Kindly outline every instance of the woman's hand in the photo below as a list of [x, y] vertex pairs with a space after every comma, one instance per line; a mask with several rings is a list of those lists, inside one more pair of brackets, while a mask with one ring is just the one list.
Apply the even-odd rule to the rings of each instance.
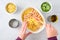
[[46, 28], [47, 36], [48, 38], [53, 37], [58, 35], [56, 34], [58, 34], [56, 29], [50, 24], [46, 24]]
[[19, 37], [23, 40], [25, 40], [26, 37], [32, 33], [30, 32], [26, 33], [27, 28], [27, 24], [28, 23], [24, 22], [21, 29], [19, 33]]

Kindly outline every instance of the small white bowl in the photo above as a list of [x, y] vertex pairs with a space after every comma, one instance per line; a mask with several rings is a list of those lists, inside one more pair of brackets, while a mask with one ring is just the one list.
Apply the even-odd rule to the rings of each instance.
[[[11, 2], [10, 2], [6, 4], [5, 9], [7, 13], [12, 14], [13, 14], [17, 11], [17, 7], [15, 3]], [[10, 3], [14, 4], [16, 8], [16, 10], [13, 12], [9, 13], [6, 8], [9, 3], [10, 5]]]
[[33, 8], [38, 11], [44, 20], [44, 23], [42, 28], [37, 31], [34, 32], [30, 30], [27, 28], [28, 30], [29, 31], [33, 33], [38, 33], [42, 31], [45, 27], [45, 20], [43, 16], [39, 10], [34, 7], [28, 7], [23, 10], [22, 11], [20, 14], [21, 15], [20, 18], [21, 22], [23, 22], [22, 19], [22, 14], [25, 10], [29, 8]]
[[[48, 13], [52, 11], [52, 6], [51, 2], [45, 1], [43, 2], [42, 2], [40, 6], [40, 8], [41, 12], [46, 13]], [[48, 2], [50, 4], [51, 8], [48, 12], [46, 12], [42, 11], [41, 7], [42, 3], [46, 2]]]

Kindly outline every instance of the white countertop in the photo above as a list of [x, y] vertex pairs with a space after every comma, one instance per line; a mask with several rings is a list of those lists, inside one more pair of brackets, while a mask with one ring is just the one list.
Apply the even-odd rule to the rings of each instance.
[[[10, 28], [8, 24], [9, 20], [13, 18], [18, 19], [20, 22], [20, 12], [26, 7], [30, 6], [34, 7], [32, 6], [36, 7], [39, 11], [41, 11], [41, 12], [45, 18], [47, 23], [49, 23], [47, 19], [47, 17], [53, 14], [56, 14], [57, 15], [59, 19], [58, 18], [58, 22], [54, 23], [50, 23], [57, 29], [58, 33], [58, 40], [60, 40], [60, 25], [59, 27], [60, 23], [60, 0], [0, 0], [0, 40], [15, 40], [17, 38], [18, 34], [18, 28], [14, 29], [15, 28]], [[47, 37], [46, 36], [45, 28], [41, 33], [35, 34], [30, 35], [26, 40], [46, 40]], [[17, 6], [17, 10], [16, 13], [11, 15], [6, 12], [5, 9], [6, 4], [10, 2], [14, 2]], [[48, 13], [43, 13], [40, 9], [40, 6], [42, 2], [45, 2], [43, 1], [47, 1], [51, 3], [52, 5], [52, 10]]]

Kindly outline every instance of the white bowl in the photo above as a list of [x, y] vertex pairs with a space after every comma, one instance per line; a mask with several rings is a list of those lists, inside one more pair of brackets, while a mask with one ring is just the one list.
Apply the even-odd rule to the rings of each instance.
[[[41, 12], [46, 13], [48, 13], [52, 11], [52, 6], [51, 2], [45, 1], [43, 2], [42, 2], [40, 6], [40, 8]], [[42, 3], [46, 2], [48, 2], [50, 4], [51, 8], [48, 12], [46, 12], [42, 11], [41, 7]]]
[[44, 23], [42, 28], [37, 31], [34, 32], [30, 30], [27, 28], [28, 30], [29, 31], [33, 33], [38, 33], [42, 31], [45, 27], [45, 20], [43, 16], [39, 10], [34, 7], [28, 7], [23, 10], [22, 11], [20, 14], [21, 15], [20, 18], [21, 22], [23, 22], [22, 19], [22, 14], [25, 10], [29, 8], [33, 8], [38, 11], [44, 20]]
[[[6, 4], [5, 9], [8, 14], [13, 14], [17, 11], [17, 7], [15, 3], [11, 2], [10, 2]], [[6, 8], [9, 3], [11, 3], [15, 5], [16, 6], [16, 10], [14, 12], [10, 13], [6, 10]]]

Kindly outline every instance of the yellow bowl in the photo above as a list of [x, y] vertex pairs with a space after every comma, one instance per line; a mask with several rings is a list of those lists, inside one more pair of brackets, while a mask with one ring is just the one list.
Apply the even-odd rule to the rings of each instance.
[[6, 11], [10, 14], [12, 14], [16, 12], [17, 8], [15, 4], [11, 2], [7, 4], [6, 7]]

